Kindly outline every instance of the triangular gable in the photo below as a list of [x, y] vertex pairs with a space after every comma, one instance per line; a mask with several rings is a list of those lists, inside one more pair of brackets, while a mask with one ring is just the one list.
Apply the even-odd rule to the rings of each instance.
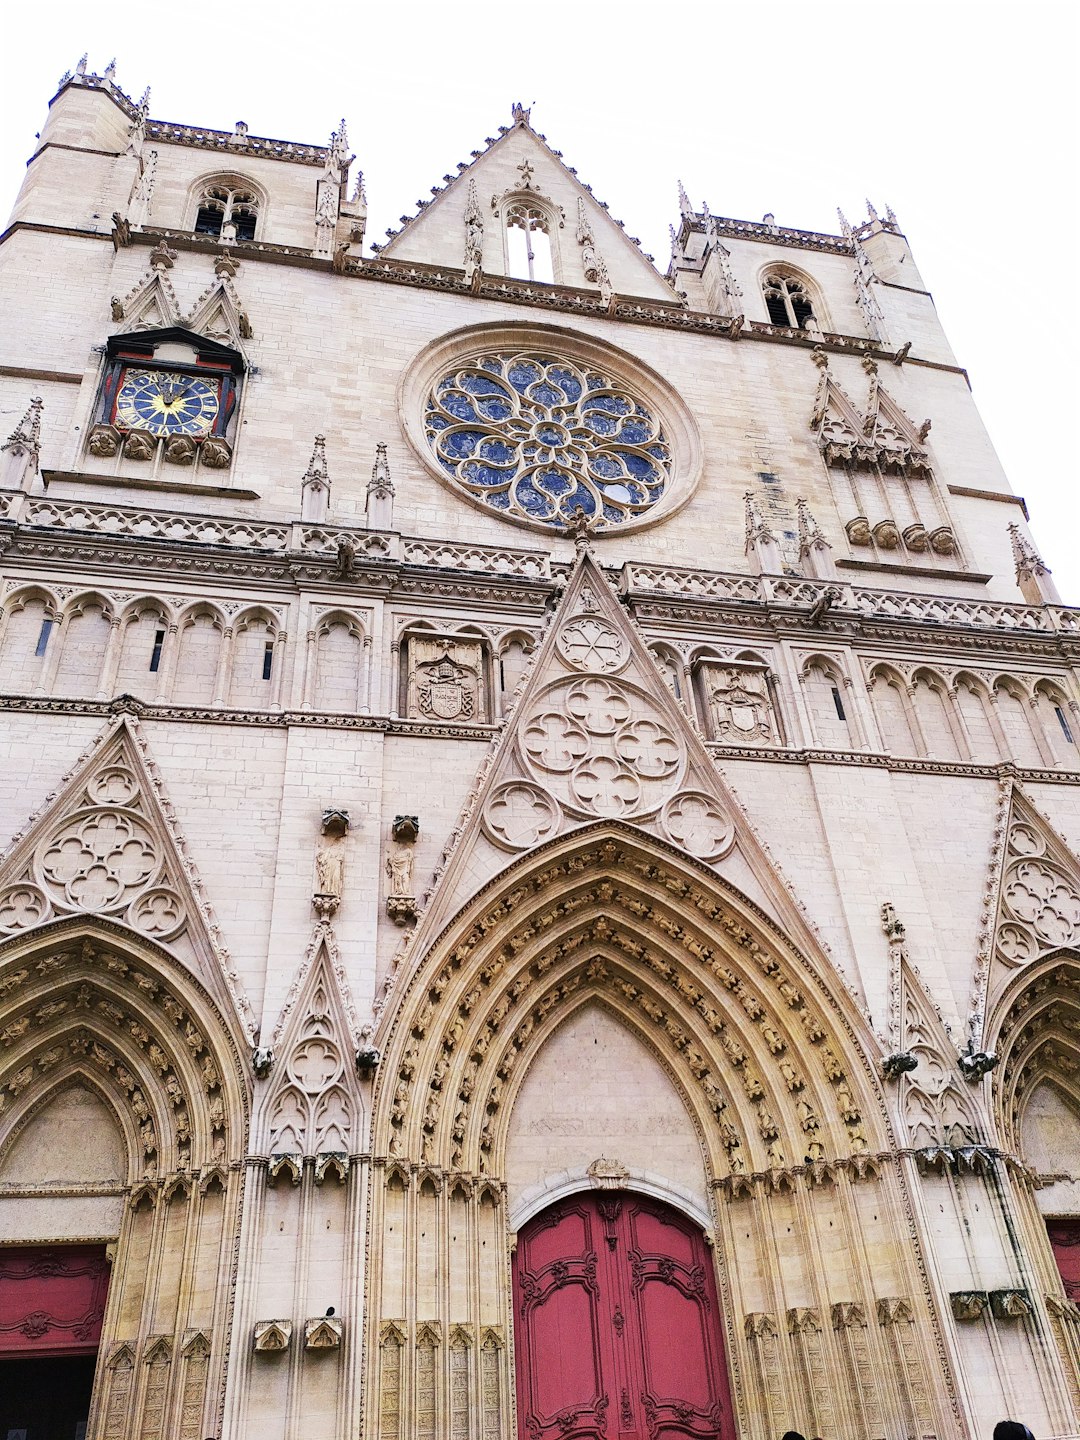
[[150, 268], [123, 300], [115, 297], [111, 301], [113, 321], [123, 321], [119, 334], [135, 331], [165, 329], [184, 324], [178, 299], [171, 280], [165, 271]]
[[[483, 274], [507, 275], [503, 237], [507, 208], [515, 199], [534, 200], [550, 219], [555, 282], [575, 287], [603, 289], [602, 278], [616, 294], [674, 303], [673, 292], [640, 248], [563, 159], [530, 124], [527, 110], [514, 106], [515, 124], [504, 128], [471, 162], [459, 164], [457, 177], [444, 176], [445, 187], [433, 187], [433, 200], [418, 202], [419, 209], [378, 249], [381, 257], [465, 270], [467, 240], [480, 246]], [[469, 204], [472, 185], [479, 199], [481, 234], [477, 237], [475, 211]]]
[[516, 857], [557, 836], [605, 819], [631, 823], [708, 865], [757, 904], [803, 947], [820, 951], [821, 943], [703, 743], [702, 738], [672, 693], [645, 642], [588, 549], [581, 551], [558, 607], [522, 681], [502, 731], [482, 767], [418, 925], [404, 948], [417, 955], [471, 896]]
[[917, 428], [880, 382], [878, 376], [877, 362], [870, 357], [865, 357], [863, 363], [869, 377], [869, 387], [863, 424], [863, 433], [867, 442], [876, 450], [878, 463], [887, 468], [917, 471], [929, 469], [929, 459], [924, 443], [930, 429], [930, 421]]
[[195, 303], [184, 325], [191, 330], [244, 353], [243, 341], [253, 338], [253, 331], [249, 315], [244, 308], [230, 274], [219, 271], [218, 278], [203, 293]]
[[1017, 972], [1062, 949], [1080, 948], [1080, 861], [1014, 781], [1003, 782], [1000, 808], [995, 826], [985, 890], [987, 901], [983, 916], [971, 1008], [971, 1043], [974, 1050], [981, 1051], [986, 1017]]
[[123, 925], [167, 947], [196, 973], [223, 1007], [236, 1013], [249, 1038], [255, 1032], [251, 1006], [218, 931], [217, 924], [136, 717], [124, 715], [101, 732], [46, 803], [25, 825], [0, 861], [0, 934], [11, 934], [71, 914], [93, 915]]
[[827, 464], [878, 465], [881, 469], [915, 473], [928, 472], [931, 467], [925, 441], [930, 429], [930, 421], [917, 428], [879, 381], [877, 361], [867, 355], [862, 361], [870, 382], [865, 409], [860, 410], [830, 372], [827, 352], [817, 349], [813, 358], [821, 373], [810, 423]]
[[815, 351], [814, 358], [820, 369], [820, 377], [810, 427], [817, 438], [827, 463], [835, 463], [854, 458], [855, 449], [863, 440], [864, 417], [828, 369], [828, 355], [823, 351]]
[[275, 1075], [267, 1100], [270, 1155], [340, 1156], [339, 1178], [344, 1179], [348, 1155], [357, 1148], [359, 1137], [354, 1135], [355, 1096], [352, 1075], [359, 1038], [356, 1014], [331, 925], [326, 921], [318, 923], [272, 1036]]

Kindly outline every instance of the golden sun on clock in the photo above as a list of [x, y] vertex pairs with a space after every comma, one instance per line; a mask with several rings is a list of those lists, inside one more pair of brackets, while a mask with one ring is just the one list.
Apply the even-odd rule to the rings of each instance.
[[207, 435], [212, 429], [220, 408], [219, 381], [184, 373], [145, 369], [129, 369], [124, 374], [116, 399], [115, 420], [121, 426], [149, 431], [158, 435]]

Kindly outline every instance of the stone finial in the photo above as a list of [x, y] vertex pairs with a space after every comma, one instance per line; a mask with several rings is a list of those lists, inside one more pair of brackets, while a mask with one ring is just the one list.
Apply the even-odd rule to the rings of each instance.
[[88, 62], [88, 53], [83, 53], [77, 64], [75, 74], [79, 77], [83, 77], [87, 74]]
[[782, 562], [779, 545], [776, 537], [764, 519], [752, 493], [748, 491], [744, 494], [745, 514], [745, 552], [756, 574], [782, 574]]
[[115, 84], [116, 76], [116, 61], [114, 56], [107, 65], [103, 74], [103, 80], [110, 85]]
[[34, 397], [25, 413], [0, 449], [0, 486], [11, 489], [22, 489], [27, 487], [38, 473], [41, 441], [41, 422], [43, 410], [43, 400], [39, 397]]
[[366, 523], [370, 530], [391, 530], [393, 525], [393, 502], [395, 493], [387, 456], [387, 444], [379, 441], [376, 445], [376, 456], [366, 494]]
[[852, 227], [842, 210], [838, 206], [837, 213], [839, 221], [842, 235], [846, 237], [850, 237], [852, 233]]
[[1018, 524], [1014, 522], [1008, 526], [1017, 582], [1025, 602], [1032, 605], [1060, 604], [1061, 600], [1049, 568], [1041, 558], [1030, 539], [1023, 535]]
[[805, 499], [799, 498], [796, 503], [800, 566], [808, 577], [824, 580], [833, 580], [837, 577], [831, 553], [832, 548], [809, 509]]
[[531, 106], [527, 107], [520, 102], [512, 102], [511, 109], [512, 122], [514, 126], [530, 126], [530, 122]]
[[302, 480], [301, 520], [310, 523], [321, 523], [326, 520], [329, 508], [330, 484], [327, 465], [324, 435], [316, 435], [312, 455]]
[[565, 533], [573, 538], [576, 550], [591, 550], [591, 542], [595, 534], [593, 519], [585, 511], [580, 504], [575, 506], [572, 514], [566, 522], [565, 527]]
[[613, 291], [605, 260], [597, 247], [583, 197], [578, 196], [578, 221], [576, 237], [582, 248], [582, 259], [584, 278], [599, 287], [604, 304], [609, 304]]
[[342, 169], [348, 163], [349, 155], [346, 121], [343, 117], [337, 130], [331, 133], [330, 147], [333, 157]]
[[678, 180], [678, 199], [680, 214], [684, 219], [692, 222], [695, 218], [693, 208], [689, 197], [681, 180]]
[[482, 276], [484, 227], [483, 216], [479, 201], [475, 180], [470, 178], [467, 195], [467, 201], [464, 217], [465, 234], [464, 251], [464, 277], [474, 291], [478, 290]]
[[172, 269], [175, 263], [178, 252], [170, 248], [163, 238], [151, 251], [149, 257], [149, 266], [155, 270], [165, 270]]

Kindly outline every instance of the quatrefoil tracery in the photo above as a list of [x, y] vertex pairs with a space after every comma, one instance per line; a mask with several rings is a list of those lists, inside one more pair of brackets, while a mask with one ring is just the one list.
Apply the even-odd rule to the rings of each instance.
[[538, 699], [525, 723], [522, 744], [525, 760], [537, 780], [542, 781], [571, 813], [624, 819], [654, 812], [677, 789], [686, 762], [685, 747], [644, 693], [626, 684], [596, 677], [553, 683]]

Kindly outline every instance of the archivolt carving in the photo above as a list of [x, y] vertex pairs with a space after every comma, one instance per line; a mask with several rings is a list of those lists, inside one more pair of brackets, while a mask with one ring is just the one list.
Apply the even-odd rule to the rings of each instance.
[[83, 928], [69, 924], [30, 940], [12, 940], [0, 949], [0, 997], [4, 1005], [0, 1047], [0, 1148], [10, 1143], [36, 1105], [77, 1074], [107, 1099], [127, 1132], [133, 1182], [139, 1175], [153, 1179], [175, 1170], [229, 1162], [244, 1144], [246, 1116], [238, 1053], [211, 1001], [178, 976], [176, 964], [138, 952], [106, 933], [88, 939]]
[[1020, 1120], [1031, 1092], [1045, 1080], [1050, 1080], [1080, 1107], [1080, 957], [1069, 955], [1045, 961], [1018, 977], [1005, 993], [987, 1029], [987, 1039], [1000, 1058], [997, 1070], [991, 1072], [995, 1115], [1006, 1147], [1017, 1155], [1023, 1155]]
[[376, 1097], [376, 1151], [424, 1163], [496, 1175], [501, 1172], [504, 1121], [531, 1055], [570, 1009], [595, 996], [641, 1033], [673, 1071], [699, 1121], [718, 1174], [763, 1171], [869, 1147], [869, 1128], [882, 1144], [879, 1100], [867, 1092], [865, 1067], [848, 1072], [840, 1059], [852, 1046], [797, 983], [798, 965], [747, 903], [714, 880], [709, 884], [634, 831], [587, 833], [532, 861], [529, 871], [509, 876], [498, 900], [476, 901], [437, 946], [399, 1003], [384, 1049], [387, 1056]]

